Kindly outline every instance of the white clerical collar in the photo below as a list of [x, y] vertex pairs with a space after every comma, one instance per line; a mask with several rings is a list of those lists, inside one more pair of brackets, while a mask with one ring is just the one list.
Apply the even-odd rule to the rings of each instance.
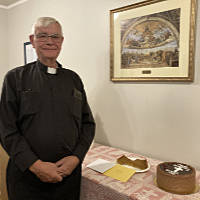
[[52, 74], [57, 74], [57, 68], [47, 67], [47, 73]]

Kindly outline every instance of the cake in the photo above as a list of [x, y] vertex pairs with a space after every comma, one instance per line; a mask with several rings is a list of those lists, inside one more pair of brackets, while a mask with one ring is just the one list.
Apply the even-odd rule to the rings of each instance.
[[156, 179], [158, 187], [166, 191], [177, 194], [190, 194], [194, 192], [195, 191], [196, 183], [196, 172], [194, 168], [186, 164], [175, 162], [163, 162], [165, 163], [160, 163], [157, 167], [157, 175]]
[[142, 170], [146, 169], [148, 167], [148, 163], [146, 159], [145, 160], [143, 159], [144, 160], [138, 159], [132, 160], [123, 155], [122, 157], [121, 155], [121, 157], [117, 159], [117, 163], [118, 163], [122, 165], [128, 165], [133, 167], [138, 168]]

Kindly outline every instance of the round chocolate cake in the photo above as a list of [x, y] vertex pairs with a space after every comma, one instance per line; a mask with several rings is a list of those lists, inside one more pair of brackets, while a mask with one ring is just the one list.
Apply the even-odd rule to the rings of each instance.
[[194, 168], [186, 164], [175, 162], [163, 162], [165, 163], [160, 163], [157, 167], [157, 177], [156, 179], [158, 187], [166, 191], [177, 194], [190, 194], [194, 192], [195, 191], [196, 183], [196, 173]]

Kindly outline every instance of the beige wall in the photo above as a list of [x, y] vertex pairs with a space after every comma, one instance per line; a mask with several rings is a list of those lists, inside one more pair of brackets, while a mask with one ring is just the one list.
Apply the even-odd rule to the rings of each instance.
[[3, 78], [7, 70], [8, 66], [8, 35], [8, 31], [7, 27], [8, 25], [7, 10], [0, 8], [0, 40], [0, 88], [2, 85]]
[[[134, 3], [134, 0], [78, 0], [74, 1], [68, 0], [42, 0], [34, 0], [15, 7], [8, 10], [8, 68], [12, 68], [16, 66], [23, 65], [24, 61], [23, 52], [23, 43], [28, 41], [28, 35], [31, 29], [32, 24], [39, 16], [52, 16], [58, 18], [63, 25], [65, 39], [62, 52], [59, 59], [65, 67], [69, 67], [79, 73], [83, 80], [87, 91], [89, 102], [92, 108], [97, 125], [96, 137], [95, 140], [101, 143], [121, 148], [129, 151], [164, 160], [185, 162], [194, 166], [200, 169], [200, 149], [199, 145], [200, 137], [200, 72], [199, 68], [200, 60], [200, 40], [198, 36], [196, 40], [195, 79], [194, 83], [112, 83], [109, 79], [109, 10]], [[197, 21], [197, 35], [200, 35], [200, 16], [198, 12]]]
[[[7, 53], [8, 48], [7, 48], [8, 46], [7, 41], [8, 43], [8, 39], [7, 24], [8, 26], [7, 17], [7, 10], [2, 9], [0, 8], [0, 47], [0, 87], [1, 89], [2, 85], [3, 78], [8, 68], [8, 51]], [[0, 188], [0, 200], [6, 200], [7, 198], [7, 196], [5, 184], [5, 173], [7, 162], [7, 155], [0, 145], [0, 148]]]

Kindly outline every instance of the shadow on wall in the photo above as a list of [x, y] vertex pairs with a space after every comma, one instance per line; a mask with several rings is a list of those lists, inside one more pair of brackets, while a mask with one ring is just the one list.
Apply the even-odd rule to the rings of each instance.
[[109, 142], [105, 129], [104, 131], [104, 125], [102, 120], [101, 119], [99, 114], [96, 114], [95, 118], [96, 126], [96, 133], [95, 140], [98, 140], [96, 141], [102, 144], [107, 144], [108, 146]]
[[134, 136], [132, 128], [133, 124], [132, 120], [128, 119], [128, 113], [126, 103], [126, 99], [122, 96], [123, 91], [120, 92], [120, 94], [118, 93], [117, 86], [106, 81], [109, 84], [104, 84], [97, 92], [95, 96], [94, 105], [95, 110], [96, 108], [95, 122], [96, 120], [96, 129], [95, 142], [110, 146], [117, 147], [121, 148], [125, 150], [130, 150], [129, 147], [133, 147], [134, 141]]
[[8, 156], [6, 152], [4, 150], [0, 144], [0, 200], [8, 200], [7, 194], [6, 183], [6, 169], [8, 160]]

